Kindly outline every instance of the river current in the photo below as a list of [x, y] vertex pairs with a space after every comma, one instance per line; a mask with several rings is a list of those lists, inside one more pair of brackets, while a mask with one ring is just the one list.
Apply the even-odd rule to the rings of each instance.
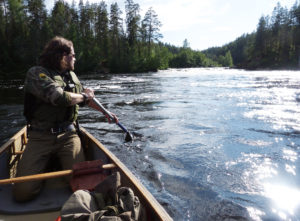
[[[300, 166], [299, 162], [300, 148], [300, 71], [249, 71], [230, 69], [215, 69], [196, 68], [194, 69], [172, 69], [153, 73], [110, 75], [89, 75], [80, 77], [82, 84], [95, 90], [96, 97], [103, 103], [106, 108], [117, 115], [121, 123], [136, 136], [133, 143], [124, 143], [124, 134], [115, 124], [108, 124], [104, 116], [100, 113], [85, 107], [80, 109], [79, 122], [118, 157], [141, 181], [175, 220], [185, 221], [218, 220], [300, 220]], [[22, 103], [22, 81], [8, 81], [0, 80], [0, 120], [1, 128], [0, 139], [1, 145], [26, 123], [22, 115]]]

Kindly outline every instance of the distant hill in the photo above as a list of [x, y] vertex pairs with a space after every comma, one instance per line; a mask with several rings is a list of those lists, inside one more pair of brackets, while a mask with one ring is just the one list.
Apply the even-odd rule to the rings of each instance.
[[245, 34], [238, 38], [234, 41], [221, 47], [210, 48], [202, 51], [207, 57], [213, 60], [217, 60], [221, 56], [225, 56], [226, 53], [230, 52], [232, 57], [234, 66], [239, 68], [256, 69], [263, 69], [267, 68], [272, 69], [294, 69], [299, 68], [300, 62], [300, 5], [296, 2], [292, 8], [288, 10], [286, 7], [282, 7], [278, 2], [271, 16], [262, 16], [259, 20], [256, 32], [249, 34]]

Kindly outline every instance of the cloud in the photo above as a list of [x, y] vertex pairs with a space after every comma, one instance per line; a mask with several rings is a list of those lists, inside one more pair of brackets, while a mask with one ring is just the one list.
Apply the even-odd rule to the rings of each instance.
[[216, 32], [228, 32], [233, 30], [234, 29], [230, 26], [219, 26], [212, 28], [211, 31]]
[[163, 25], [161, 31], [165, 32], [170, 31], [178, 31], [187, 29], [196, 25], [205, 25], [214, 24], [217, 17], [223, 16], [230, 12], [231, 6], [227, 1], [221, 2], [214, 0], [170, 0], [160, 1], [152, 0], [148, 0], [145, 2], [143, 2], [143, 7], [146, 6], [146, 2], [149, 6], [153, 5], [153, 9], [157, 12], [159, 19]]
[[[199, 1], [195, 0], [176, 0], [170, 1], [172, 0], [164, 1], [150, 1], [146, 1], [148, 5], [153, 5], [153, 9], [155, 10], [158, 15], [159, 19], [163, 25], [161, 31], [168, 31], [181, 30], [186, 28], [195, 24], [204, 23], [208, 23], [212, 22], [209, 15], [213, 13], [213, 2], [215, 1], [209, 0], [203, 0]], [[146, 6], [145, 1], [142, 7]]]

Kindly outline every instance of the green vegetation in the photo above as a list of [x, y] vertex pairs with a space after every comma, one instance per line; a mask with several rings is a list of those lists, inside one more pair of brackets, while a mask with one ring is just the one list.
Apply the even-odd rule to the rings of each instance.
[[75, 69], [77, 73], [96, 72], [111, 72], [115, 73], [126, 72], [139, 72], [154, 71], [171, 67], [182, 67], [211, 66], [220, 65], [205, 57], [203, 53], [191, 50], [188, 46], [188, 42], [182, 47], [176, 47], [161, 43], [160, 40], [162, 36], [159, 31], [162, 24], [159, 22], [157, 13], [150, 7], [143, 17], [140, 14], [140, 6], [131, 0], [125, 0], [125, 21], [121, 18], [122, 12], [116, 3], [111, 4], [109, 12], [106, 3], [102, 1], [96, 4], [83, 4], [82, 0], [76, 6], [74, 2], [71, 6], [66, 2], [62, 0], [57, 0], [52, 10], [48, 12], [45, 7], [43, 0], [0, 0], [0, 76], [4, 76], [13, 73], [20, 75], [24, 74], [29, 67], [36, 64], [39, 56], [44, 46], [48, 40], [57, 35], [67, 38], [73, 41], [77, 60]]
[[140, 14], [140, 6], [132, 0], [125, 0], [125, 20], [121, 18], [122, 12], [117, 3], [110, 4], [109, 11], [107, 5], [104, 1], [96, 4], [83, 4], [82, 0], [77, 4], [70, 5], [62, 0], [57, 0], [51, 11], [47, 11], [43, 0], [0, 0], [0, 77], [12, 76], [13, 72], [15, 77], [22, 77], [30, 66], [37, 64], [38, 58], [46, 42], [56, 35], [62, 36], [73, 41], [76, 54], [76, 73], [97, 72], [114, 73], [155, 71], [168, 68], [207, 67], [233, 67], [254, 69], [261, 68], [295, 68], [299, 66], [300, 60], [300, 6], [297, 2], [290, 10], [284, 8], [278, 3], [271, 16], [261, 17], [258, 24], [256, 32], [243, 35], [232, 42], [221, 47], [210, 48], [202, 52], [191, 49], [187, 38], [183, 42], [183, 47], [178, 47], [160, 42], [161, 37], [160, 30], [161, 24], [155, 11], [150, 7], [142, 18]]
[[289, 10], [283, 7], [278, 2], [273, 11], [272, 16], [262, 16], [259, 21], [256, 32], [250, 34], [246, 34], [238, 38], [234, 41], [221, 47], [210, 48], [202, 52], [208, 57], [217, 61], [221, 64], [227, 66], [226, 62], [222, 62], [221, 56], [227, 56], [227, 53], [230, 52], [235, 66], [239, 68], [255, 69], [264, 68], [274, 69], [285, 68], [298, 68], [300, 64], [300, 4], [296, 2], [293, 7]]

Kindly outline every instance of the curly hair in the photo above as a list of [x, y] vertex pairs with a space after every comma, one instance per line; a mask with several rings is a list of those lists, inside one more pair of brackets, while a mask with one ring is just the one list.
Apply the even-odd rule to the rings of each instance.
[[61, 69], [61, 61], [64, 54], [70, 54], [71, 52], [71, 48], [73, 47], [73, 43], [71, 41], [59, 36], [56, 36], [47, 43], [40, 57], [39, 58], [39, 64], [44, 67], [59, 70]]

